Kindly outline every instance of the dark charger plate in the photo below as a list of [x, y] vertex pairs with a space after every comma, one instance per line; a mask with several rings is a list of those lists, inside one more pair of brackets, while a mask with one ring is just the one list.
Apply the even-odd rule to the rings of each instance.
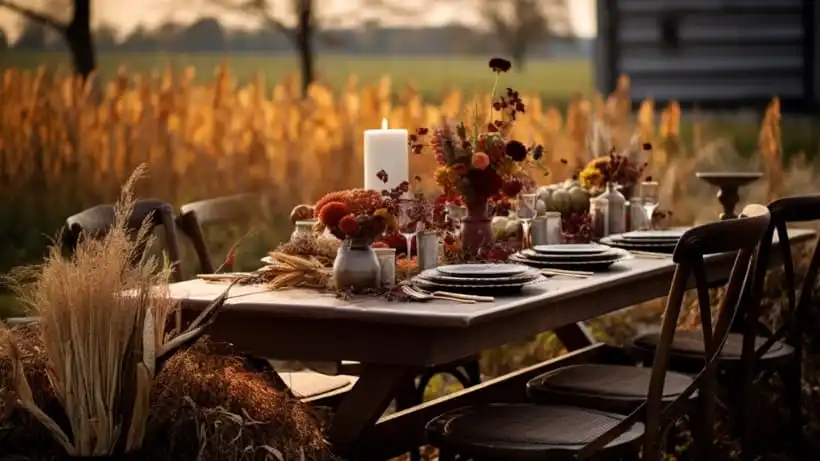
[[421, 288], [430, 291], [447, 291], [468, 294], [492, 296], [514, 295], [520, 293], [524, 287], [547, 280], [542, 275], [538, 274], [535, 278], [526, 281], [512, 282], [506, 281], [506, 283], [482, 284], [466, 282], [464, 283], [443, 283], [428, 279], [420, 275], [413, 278], [412, 283]]
[[549, 261], [541, 259], [530, 258], [520, 253], [517, 253], [510, 256], [510, 261], [523, 264], [542, 269], [558, 269], [582, 271], [601, 272], [607, 271], [614, 264], [629, 256], [621, 252], [617, 257], [609, 259], [599, 260], [573, 260], [569, 261], [561, 260], [553, 260]]
[[476, 263], [474, 264], [458, 264], [441, 266], [435, 269], [443, 275], [451, 277], [476, 278], [497, 278], [518, 276], [523, 274], [530, 269], [522, 265], [503, 263], [490, 263], [488, 264]]
[[626, 250], [643, 251], [661, 253], [673, 253], [678, 241], [664, 243], [642, 242], [627, 241], [616, 235], [603, 237], [600, 241], [603, 244], [618, 248], [621, 248]]
[[526, 283], [538, 278], [541, 275], [539, 271], [530, 267], [526, 267], [526, 271], [519, 275], [499, 277], [457, 277], [445, 275], [440, 272], [435, 268], [422, 271], [418, 276], [431, 282], [447, 285], [504, 285], [511, 284]]
[[558, 263], [589, 262], [594, 261], [599, 262], [603, 262], [615, 260], [622, 258], [624, 254], [623, 250], [618, 249], [611, 247], [603, 247], [607, 250], [599, 254], [582, 255], [576, 254], [548, 254], [538, 253], [530, 249], [521, 250], [518, 254], [529, 260], [538, 261], [548, 263]]

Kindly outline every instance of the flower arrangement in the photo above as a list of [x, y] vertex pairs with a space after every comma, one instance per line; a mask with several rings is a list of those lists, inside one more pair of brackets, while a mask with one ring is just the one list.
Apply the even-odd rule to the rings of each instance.
[[314, 215], [322, 226], [326, 227], [333, 235], [342, 240], [350, 238], [360, 238], [373, 241], [385, 232], [396, 228], [396, 220], [395, 215], [391, 213], [389, 200], [380, 192], [361, 189], [351, 189], [340, 191], [332, 192], [322, 197], [314, 206]]
[[[647, 164], [637, 165], [629, 160], [629, 157], [618, 153], [613, 149], [608, 156], [600, 157], [596, 158], [589, 162], [579, 175], [579, 180], [584, 187], [588, 189], [598, 189], [603, 187], [607, 184], [617, 184], [625, 187], [634, 186], [643, 174]], [[645, 143], [644, 149], [648, 151], [652, 147]]]
[[[522, 167], [523, 163], [533, 162], [547, 175], [547, 169], [540, 163], [544, 151], [541, 145], [528, 146], [517, 140], [509, 138], [509, 134], [518, 114], [525, 113], [526, 107], [518, 92], [509, 87], [502, 95], [496, 95], [500, 75], [511, 69], [511, 63], [505, 59], [494, 58], [489, 61], [489, 67], [496, 75], [491, 96], [492, 106], [488, 120], [477, 113], [469, 125], [462, 121], [452, 125], [445, 123], [433, 130], [429, 144], [435, 154], [438, 165], [433, 177], [447, 197], [460, 197], [469, 205], [473, 203], [485, 203], [491, 198], [503, 195], [510, 197], [517, 195], [529, 179]], [[424, 151], [426, 137], [432, 131], [427, 128], [420, 128], [410, 138], [412, 152], [419, 154]]]
[[443, 259], [449, 264], [457, 264], [479, 262], [506, 262], [508, 257], [520, 249], [514, 242], [506, 241], [495, 241], [481, 248], [474, 254], [464, 251], [457, 240], [453, 240], [448, 245], [445, 241]]

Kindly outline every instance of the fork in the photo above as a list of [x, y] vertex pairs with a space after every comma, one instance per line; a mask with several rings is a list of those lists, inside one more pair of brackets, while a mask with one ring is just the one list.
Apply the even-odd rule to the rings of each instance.
[[444, 291], [439, 290], [431, 292], [417, 287], [413, 287], [413, 289], [423, 294], [437, 295], [442, 296], [464, 300], [472, 300], [478, 302], [494, 302], [495, 298], [491, 296], [484, 296], [467, 294]]
[[588, 278], [593, 276], [595, 274], [593, 272], [585, 271], [577, 271], [557, 269], [541, 269], [541, 273], [545, 275], [552, 276], [565, 276], [579, 278]]
[[406, 285], [402, 286], [403, 292], [413, 299], [420, 301], [430, 301], [435, 299], [453, 301], [468, 304], [473, 304], [477, 301], [470, 299], [463, 299], [432, 293], [425, 293], [421, 292], [416, 289]]
[[631, 254], [638, 257], [664, 259], [670, 258], [672, 255], [668, 254], [646, 251], [632, 250], [634, 251], [630, 251]]

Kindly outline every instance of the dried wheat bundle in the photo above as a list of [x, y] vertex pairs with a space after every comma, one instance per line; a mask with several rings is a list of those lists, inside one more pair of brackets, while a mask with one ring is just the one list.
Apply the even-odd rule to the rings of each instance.
[[227, 295], [227, 291], [182, 333], [166, 332], [169, 315], [178, 307], [168, 292], [170, 268], [140, 250], [149, 247], [153, 239], [148, 223], [144, 222], [134, 237], [127, 226], [135, 201], [132, 191], [135, 182], [143, 175], [145, 168], [140, 166], [126, 183], [115, 209], [115, 224], [101, 239], [82, 238], [71, 256], [64, 257], [58, 244], [53, 244], [42, 265], [18, 271], [12, 282], [22, 301], [39, 319], [41, 335], [48, 361], [48, 377], [67, 417], [68, 427], [62, 427], [38, 407], [34, 400], [13, 335], [5, 335], [14, 368], [14, 388], [19, 404], [40, 421], [70, 456], [98, 456], [135, 451], [142, 446], [149, 412], [150, 390], [154, 377], [173, 353], [197, 339], [211, 323]]
[[255, 282], [263, 283], [273, 290], [277, 290], [293, 288], [310, 288], [319, 289], [328, 287], [331, 277], [331, 270], [321, 261], [314, 257], [306, 258], [292, 255], [281, 252], [270, 252], [269, 256], [276, 262], [259, 269]]

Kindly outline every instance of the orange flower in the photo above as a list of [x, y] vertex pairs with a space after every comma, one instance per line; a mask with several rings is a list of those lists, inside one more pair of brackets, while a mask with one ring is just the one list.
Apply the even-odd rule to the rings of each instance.
[[374, 216], [381, 217], [384, 221], [385, 225], [388, 230], [392, 230], [396, 228], [398, 224], [395, 216], [390, 213], [387, 209], [382, 208], [374, 211]]
[[480, 152], [472, 156], [472, 167], [483, 170], [487, 168], [490, 163], [490, 159], [488, 155], [484, 153]]
[[359, 229], [359, 225], [354, 215], [349, 214], [340, 219], [338, 225], [340, 230], [348, 235], [355, 235]]
[[327, 203], [318, 210], [318, 216], [321, 223], [328, 227], [336, 227], [342, 218], [346, 216], [349, 212], [347, 206], [342, 202], [337, 202], [336, 201]]

